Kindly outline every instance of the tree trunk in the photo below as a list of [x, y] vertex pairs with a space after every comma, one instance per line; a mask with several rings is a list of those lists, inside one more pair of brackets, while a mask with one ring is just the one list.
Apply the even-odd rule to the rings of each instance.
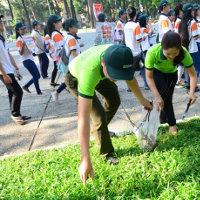
[[109, 15], [112, 16], [111, 7], [109, 1], [107, 1], [109, 10]]
[[13, 21], [14, 18], [14, 15], [13, 14], [11, 5], [9, 0], [7, 0], [7, 2], [9, 6], [10, 13]]
[[68, 0], [64, 0], [64, 5], [67, 18], [71, 17], [71, 15], [67, 1]]
[[121, 0], [118, 0], [119, 4], [119, 8], [121, 8]]
[[37, 18], [35, 10], [33, 4], [31, 0], [29, 0], [29, 2], [33, 16], [36, 21], [37, 19]]
[[90, 17], [90, 24], [92, 28], [95, 28], [95, 21], [96, 21], [94, 16], [93, 5], [93, 1], [91, 0], [87, 0], [89, 13]]
[[135, 0], [131, 0], [131, 6], [134, 7]]
[[57, 12], [55, 8], [53, 0], [49, 1], [51, 2], [51, 5], [53, 8], [54, 13], [52, 14], [57, 14]]
[[123, 9], [126, 10], [126, 4], [125, 0], [123, 0]]
[[31, 23], [28, 11], [25, 5], [25, 1], [24, 0], [20, 0], [22, 1], [22, 3], [26, 16], [26, 18], [28, 22], [29, 27], [28, 30], [30, 32], [32, 30]]
[[77, 21], [77, 19], [75, 9], [73, 4], [73, 0], [70, 0], [70, 4], [72, 16], [73, 19]]
[[55, 1], [57, 13], [59, 13], [60, 16], [60, 8], [58, 4], [57, 0], [53, 0]]

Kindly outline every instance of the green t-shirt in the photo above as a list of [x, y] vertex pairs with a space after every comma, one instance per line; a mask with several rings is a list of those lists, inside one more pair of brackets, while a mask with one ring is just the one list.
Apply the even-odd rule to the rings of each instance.
[[[177, 71], [177, 66], [173, 66], [173, 61], [167, 60], [168, 59], [164, 56], [162, 48], [161, 43], [160, 43], [153, 46], [148, 50], [145, 60], [145, 68], [149, 70], [153, 70], [154, 68], [164, 73], [173, 73]], [[193, 62], [192, 58], [189, 53], [184, 46], [183, 48], [185, 52], [184, 59], [180, 62], [187, 68], [191, 68], [189, 67], [193, 66]]]
[[106, 50], [112, 44], [106, 45], [101, 45], [93, 47], [81, 54], [73, 60], [72, 61], [69, 65], [69, 70], [72, 75], [77, 78], [78, 82], [78, 94], [83, 97], [86, 98], [93, 98], [96, 85], [102, 80], [106, 78], [103, 73], [103, 71], [101, 65], [101, 58], [104, 54]]

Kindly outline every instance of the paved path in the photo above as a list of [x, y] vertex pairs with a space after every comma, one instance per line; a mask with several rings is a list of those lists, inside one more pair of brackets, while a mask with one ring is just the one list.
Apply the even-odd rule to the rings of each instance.
[[[43, 92], [48, 95], [45, 97], [39, 97], [36, 95], [34, 86], [30, 87], [32, 94], [24, 93], [21, 109], [22, 114], [27, 115], [31, 115], [32, 119], [25, 125], [21, 126], [16, 124], [11, 120], [7, 94], [7, 92], [3, 84], [0, 81], [0, 156], [9, 155], [15, 153], [28, 152], [26, 151], [60, 145], [64, 145], [70, 142], [78, 141], [77, 126], [77, 105], [75, 99], [65, 90], [59, 95], [60, 105], [58, 105], [52, 101], [51, 94], [55, 89], [49, 85], [50, 81], [49, 79], [40, 79], [40, 85]], [[109, 130], [117, 132], [127, 131], [132, 129], [132, 123], [136, 123], [140, 117], [141, 107], [133, 94], [126, 91], [126, 84], [122, 81], [117, 82], [121, 99], [121, 105], [116, 115], [109, 125]], [[185, 89], [178, 87], [175, 89], [174, 100], [174, 106], [177, 119], [181, 119], [186, 105], [187, 94]], [[19, 82], [22, 87], [30, 78], [30, 75], [22, 65], [14, 44], [9, 44], [11, 52], [20, 68], [21, 73], [22, 71], [23, 80]], [[86, 34], [79, 34], [82, 38], [80, 42], [84, 42], [86, 46], [83, 51], [93, 45], [91, 41], [94, 41], [94, 32], [89, 32]], [[142, 78], [136, 72], [136, 77], [143, 93], [148, 99], [152, 100], [154, 99], [151, 91], [144, 90]], [[188, 113], [188, 118], [200, 114], [200, 99], [198, 99], [195, 105], [191, 107]], [[63, 79], [62, 75], [58, 74], [57, 82], [60, 83]], [[52, 61], [48, 72], [50, 74], [53, 68]], [[195, 94], [200, 97], [200, 92]], [[37, 57], [36, 62], [38, 66]]]

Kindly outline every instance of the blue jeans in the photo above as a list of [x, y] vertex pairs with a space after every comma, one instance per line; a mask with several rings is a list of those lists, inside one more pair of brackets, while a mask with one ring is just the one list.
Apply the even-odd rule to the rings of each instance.
[[28, 59], [28, 60], [23, 61], [23, 64], [25, 68], [29, 71], [33, 78], [28, 81], [24, 86], [24, 87], [28, 88], [30, 85], [34, 83], [37, 93], [38, 94], [42, 93], [41, 92], [39, 85], [39, 81], [38, 81], [40, 77], [40, 74], [36, 65], [33, 60]]
[[[199, 77], [200, 69], [200, 56], [199, 52], [194, 52], [196, 53], [190, 53], [191, 56], [193, 60], [193, 62], [197, 76], [198, 77]], [[188, 72], [187, 74], [187, 78], [188, 86], [190, 86], [190, 78]]]
[[57, 90], [56, 91], [57, 93], [61, 93], [66, 87], [66, 84], [64, 82], [62, 83], [61, 84]]
[[46, 54], [47, 53], [40, 53], [42, 54], [38, 54], [39, 61], [40, 65], [41, 74], [43, 78], [49, 77], [48, 76], [48, 71], [47, 73], [49, 65], [49, 60]]

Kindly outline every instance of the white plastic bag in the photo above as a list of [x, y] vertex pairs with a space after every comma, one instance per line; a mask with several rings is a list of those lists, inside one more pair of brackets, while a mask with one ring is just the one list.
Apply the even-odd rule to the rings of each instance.
[[139, 146], [143, 151], [146, 151], [152, 149], [155, 144], [157, 135], [158, 127], [160, 122], [159, 121], [160, 111], [157, 111], [156, 106], [157, 105], [153, 104], [153, 109], [152, 111], [148, 111], [143, 108], [142, 111], [142, 115], [141, 120], [136, 123], [133, 129], [133, 131], [135, 134], [136, 135]]

